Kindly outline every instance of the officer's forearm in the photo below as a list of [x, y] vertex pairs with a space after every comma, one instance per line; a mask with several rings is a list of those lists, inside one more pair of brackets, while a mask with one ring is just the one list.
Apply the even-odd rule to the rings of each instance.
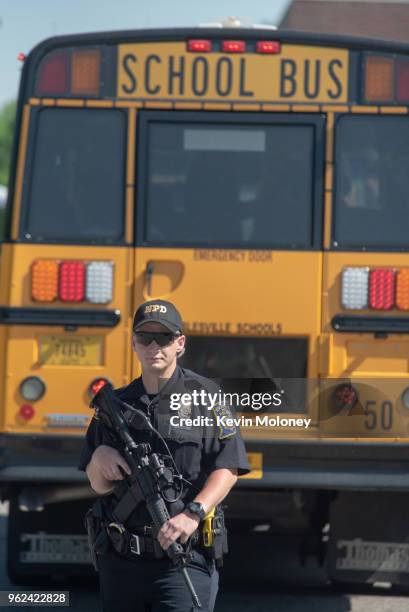
[[112, 481], [108, 480], [101, 475], [100, 471], [95, 464], [91, 459], [86, 468], [86, 472], [92, 488], [97, 494], [102, 495], [109, 492], [113, 489], [113, 485]]
[[237, 481], [237, 469], [220, 468], [215, 470], [209, 475], [202, 490], [197, 494], [194, 500], [202, 504], [206, 512], [208, 512], [223, 500]]

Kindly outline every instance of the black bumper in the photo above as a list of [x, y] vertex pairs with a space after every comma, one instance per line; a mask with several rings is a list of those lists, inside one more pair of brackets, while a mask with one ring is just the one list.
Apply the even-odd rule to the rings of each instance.
[[[409, 442], [369, 442], [314, 440], [286, 440], [268, 441], [246, 441], [246, 450], [251, 453], [262, 453], [262, 478], [249, 478], [239, 479], [238, 486], [242, 488], [259, 489], [281, 488], [409, 491]], [[40, 435], [22, 435], [0, 434], [0, 485], [13, 482], [88, 483], [87, 475], [77, 468], [83, 440], [82, 436]]]
[[245, 487], [266, 489], [275, 488], [365, 490], [409, 491], [409, 442], [396, 442], [392, 440], [387, 442], [322, 440], [286, 440], [268, 441], [246, 441], [247, 452], [262, 453], [263, 476], [259, 479], [246, 479], [241, 482]]
[[78, 436], [44, 435], [28, 435], [0, 434], [0, 484], [16, 482], [29, 482], [82, 483], [87, 483], [88, 479], [85, 473], [77, 469], [83, 438]]

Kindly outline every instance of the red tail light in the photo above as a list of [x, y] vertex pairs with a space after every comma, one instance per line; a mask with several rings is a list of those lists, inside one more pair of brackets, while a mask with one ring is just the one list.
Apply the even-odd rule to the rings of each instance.
[[82, 262], [74, 261], [66, 261], [60, 264], [60, 282], [59, 293], [61, 301], [79, 302], [84, 299], [85, 289], [85, 267]]
[[339, 386], [335, 389], [334, 396], [334, 401], [335, 405], [338, 410], [342, 410], [344, 408], [352, 408], [356, 403], [358, 399], [358, 395], [356, 389], [351, 385], [346, 383]]
[[222, 41], [221, 46], [221, 51], [229, 53], [244, 53], [246, 50], [246, 45], [245, 41], [233, 41], [230, 40], [226, 41]]
[[57, 51], [46, 56], [41, 63], [37, 81], [36, 92], [38, 96], [65, 94], [69, 93], [69, 56], [68, 51]]
[[33, 418], [34, 414], [35, 414], [35, 410], [33, 406], [29, 404], [23, 404], [20, 408], [18, 413], [21, 418], [27, 421]]
[[392, 308], [394, 304], [395, 282], [395, 275], [393, 269], [375, 269], [370, 271], [369, 282], [369, 307], [378, 310], [388, 310]]
[[398, 102], [407, 102], [409, 99], [409, 62], [406, 60], [396, 62], [397, 66], [396, 98]]

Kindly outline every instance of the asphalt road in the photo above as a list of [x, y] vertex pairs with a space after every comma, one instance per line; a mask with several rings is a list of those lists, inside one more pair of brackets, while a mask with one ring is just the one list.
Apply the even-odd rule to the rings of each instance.
[[[280, 561], [284, 556], [276, 550], [278, 560], [274, 580], [269, 584], [259, 584], [249, 583], [242, 576], [238, 577], [237, 583], [226, 584], [221, 574], [221, 587], [216, 606], [216, 612], [279, 612], [369, 612], [403, 612], [409, 610], [409, 595], [393, 594], [386, 590], [380, 589], [375, 594], [371, 591], [335, 592], [330, 585], [325, 584], [324, 577], [312, 562], [307, 568], [288, 572]], [[92, 612], [100, 611], [97, 582], [85, 586], [69, 585], [59, 587], [55, 585], [44, 584], [44, 589], [70, 590], [70, 610]], [[32, 591], [33, 587], [18, 587], [10, 582], [7, 576], [5, 555], [6, 549], [7, 504], [0, 504], [0, 590], [21, 590]], [[32, 608], [23, 606], [15, 609], [32, 610]], [[245, 574], [247, 569], [242, 568]]]

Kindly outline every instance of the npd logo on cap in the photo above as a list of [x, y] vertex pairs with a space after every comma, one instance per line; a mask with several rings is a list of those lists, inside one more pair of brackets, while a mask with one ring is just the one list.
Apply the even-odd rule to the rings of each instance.
[[166, 306], [157, 304], [153, 304], [151, 305], [147, 305], [144, 310], [144, 313], [154, 313], [156, 312], [165, 313], [168, 311], [167, 310]]

